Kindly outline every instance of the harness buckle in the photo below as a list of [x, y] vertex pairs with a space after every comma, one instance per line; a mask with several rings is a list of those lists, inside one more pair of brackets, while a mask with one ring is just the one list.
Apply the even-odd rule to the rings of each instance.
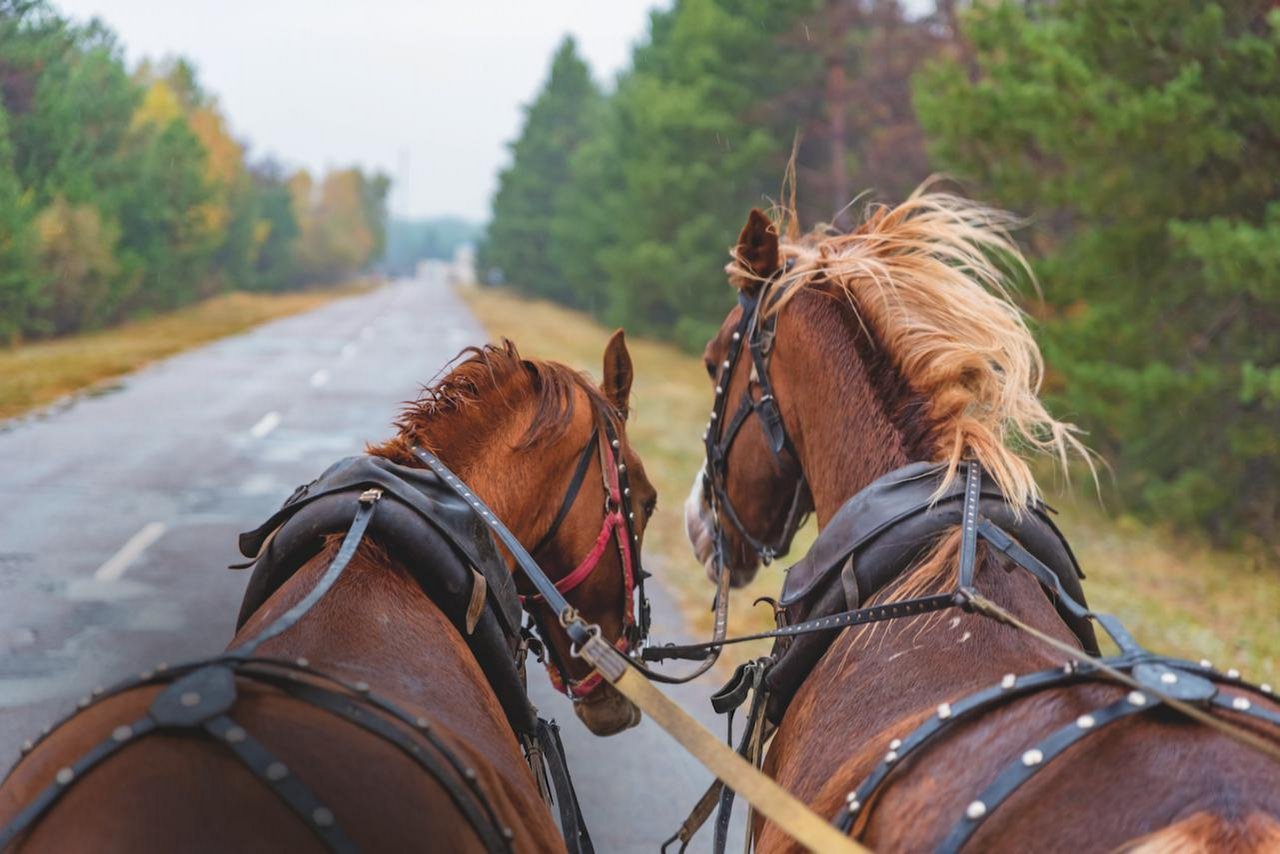
[[589, 644], [600, 639], [602, 631], [598, 625], [592, 624], [587, 626], [588, 640], [584, 643], [582, 647], [579, 647], [576, 641], [571, 642], [570, 647], [570, 655], [575, 658], [581, 657], [583, 647]]
[[558, 615], [558, 619], [562, 628], [568, 629], [572, 624], [584, 622], [579, 612], [571, 605], [567, 605], [565, 609]]
[[374, 503], [382, 497], [384, 492], [382, 488], [374, 487], [365, 490], [359, 497], [358, 500], [361, 504], [369, 505]]

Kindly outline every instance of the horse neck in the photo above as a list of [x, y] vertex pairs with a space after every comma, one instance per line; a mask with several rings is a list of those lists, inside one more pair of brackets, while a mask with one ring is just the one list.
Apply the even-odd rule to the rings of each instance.
[[874, 332], [862, 324], [844, 299], [812, 291], [797, 293], [779, 318], [773, 376], [786, 425], [796, 445], [813, 499], [818, 523], [821, 528], [848, 499], [877, 478], [912, 461], [928, 459], [932, 449], [928, 447], [931, 425], [925, 421], [926, 401], [914, 393], [875, 339]]
[[[914, 392], [879, 346], [874, 331], [861, 324], [843, 299], [797, 294], [780, 319], [776, 360], [777, 392], [788, 431], [792, 433], [812, 494], [820, 528], [847, 500], [877, 478], [911, 462], [933, 460], [937, 437], [927, 419], [928, 401]], [[994, 600], [1017, 611], [1029, 621], [1065, 640], [1074, 638], [1029, 574], [992, 572], [994, 557], [986, 556], [980, 564], [978, 584]], [[989, 620], [966, 617], [962, 624], [948, 617], [944, 624], [960, 638], [973, 641], [967, 649], [983, 648], [990, 667], [1036, 669], [1031, 664], [1042, 659], [1039, 650]], [[864, 650], [872, 637], [881, 636], [877, 649], [890, 659], [901, 646], [914, 647], [918, 625], [889, 625], [849, 632], [839, 645]], [[974, 682], [975, 674], [956, 672], [944, 678], [933, 674], [937, 690], [945, 694], [956, 683]]]

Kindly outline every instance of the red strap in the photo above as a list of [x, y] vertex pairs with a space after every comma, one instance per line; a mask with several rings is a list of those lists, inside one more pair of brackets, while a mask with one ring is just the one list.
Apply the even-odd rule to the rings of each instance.
[[[600, 532], [591, 551], [573, 571], [555, 582], [555, 587], [564, 594], [582, 584], [599, 565], [611, 538], [616, 537], [623, 569], [625, 611], [623, 621], [624, 629], [634, 623], [634, 594], [635, 582], [631, 544], [625, 519], [622, 514], [628, 511], [620, 491], [616, 457], [611, 446], [604, 444], [605, 481], [610, 497], [610, 503], [616, 508], [605, 515]], [[566, 686], [548, 659], [547, 670], [554, 687], [559, 691], [573, 698], [583, 697], [595, 690], [602, 678], [600, 672], [594, 672], [583, 679]], [[628, 643], [625, 630], [613, 646], [620, 651], [627, 653]], [[543, 601], [541, 595], [520, 596], [522, 603]]]

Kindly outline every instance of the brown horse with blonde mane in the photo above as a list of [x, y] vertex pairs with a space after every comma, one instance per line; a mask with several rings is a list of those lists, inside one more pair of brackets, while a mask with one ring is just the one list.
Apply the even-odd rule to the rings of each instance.
[[[1272, 756], [1152, 703], [1152, 695], [1101, 679], [1064, 683], [1024, 695], [1014, 690], [1031, 673], [1077, 667], [1062, 650], [1091, 647], [1092, 633], [1070, 625], [1040, 581], [984, 541], [977, 541], [974, 585], [978, 593], [1063, 647], [1055, 648], [1017, 628], [959, 608], [831, 631], [776, 713], [765, 769], [783, 786], [875, 849], [913, 851], [963, 846], [968, 850], [1280, 850], [1280, 772], [1275, 756], [1277, 708], [1268, 685], [1253, 690], [1233, 670], [1219, 675], [1206, 662], [1160, 673], [1163, 687], [1216, 683], [1214, 715], [1270, 742]], [[1065, 463], [1072, 452], [1088, 457], [1071, 426], [1049, 415], [1037, 396], [1043, 372], [1040, 352], [1009, 290], [1014, 278], [1030, 271], [1009, 234], [1011, 216], [926, 187], [895, 208], [874, 207], [851, 234], [820, 230], [803, 236], [753, 210], [726, 270], [741, 299], [704, 352], [718, 407], [709, 426], [708, 462], [686, 505], [686, 522], [695, 551], [712, 576], [722, 564], [740, 586], [775, 552], [784, 552], [801, 516], [812, 511], [823, 534], [851, 498], [896, 470], [933, 472], [934, 499], [963, 482], [971, 461], [979, 465], [1012, 525], [1048, 530], [1028, 456], [1042, 451]], [[840, 612], [956, 590], [961, 526], [950, 524], [917, 543], [877, 589], [858, 588], [867, 554], [854, 551], [834, 577]], [[975, 717], [957, 721], [934, 743], [903, 757], [918, 726], [943, 726], [968, 695], [1006, 690], [1010, 699]], [[760, 851], [790, 850], [795, 845], [779, 828], [756, 819], [755, 836]], [[1103, 728], [1098, 709], [1123, 706], [1152, 706]], [[1059, 757], [1037, 746], [1057, 732], [1076, 738]], [[1023, 782], [988, 805], [978, 794], [999, 789], [1002, 772]], [[875, 772], [883, 776], [868, 802], [860, 802], [859, 785]], [[744, 417], [725, 423], [744, 395]], [[998, 510], [983, 491], [982, 514]], [[736, 358], [750, 336], [753, 356]]]
[[[0, 829], [53, 783], [66, 786], [54, 803], [13, 841], [23, 851], [288, 851], [345, 849], [316, 830], [340, 827], [350, 848], [378, 851], [564, 850], [563, 841], [504, 708], [458, 626], [423, 590], [418, 568], [398, 560], [393, 549], [373, 535], [364, 539], [331, 588], [287, 629], [263, 642], [253, 655], [290, 664], [274, 684], [239, 678], [231, 716], [237, 726], [209, 732], [159, 728], [130, 741], [130, 724], [154, 714], [163, 685], [149, 684], [81, 702], [82, 710], [27, 750], [0, 790]], [[572, 607], [625, 647], [630, 572], [621, 533], [614, 549], [600, 548], [602, 515], [618, 477], [605, 466], [626, 465], [630, 489], [618, 509], [632, 511], [636, 545], [657, 497], [624, 433], [633, 369], [620, 330], [605, 350], [603, 386], [560, 364], [521, 358], [513, 344], [477, 349], [403, 412], [395, 438], [368, 450], [372, 456], [420, 469], [415, 447], [433, 452], [494, 511], [559, 586], [592, 554], [595, 568], [564, 587]], [[582, 720], [596, 734], [614, 733], [638, 722], [638, 711], [572, 655], [557, 616], [525, 596], [526, 609], [551, 631], [543, 635]], [[227, 649], [232, 656], [309, 595], [339, 552], [339, 534], [279, 586], [249, 617]], [[316, 697], [336, 679], [349, 688], [340, 703], [323, 709], [282, 689], [286, 677]], [[460, 806], [473, 795], [506, 839], [486, 840]], [[82, 775], [71, 773], [73, 762], [112, 739], [129, 742]], [[324, 805], [311, 812], [297, 810], [298, 794], [282, 787], [296, 779]], [[256, 743], [276, 758], [261, 769], [232, 750]], [[555, 500], [565, 494], [580, 459], [584, 475], [566, 512], [558, 515]], [[394, 735], [389, 740], [351, 722], [357, 717]], [[182, 707], [206, 702], [193, 690], [181, 695]], [[423, 773], [432, 756], [443, 776]], [[532, 594], [522, 575], [515, 587]]]

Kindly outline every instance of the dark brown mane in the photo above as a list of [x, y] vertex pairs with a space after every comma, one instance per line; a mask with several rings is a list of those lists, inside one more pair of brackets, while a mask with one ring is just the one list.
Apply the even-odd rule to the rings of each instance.
[[438, 452], [438, 427], [442, 419], [452, 414], [502, 406], [512, 410], [522, 394], [536, 396], [536, 411], [517, 447], [522, 450], [561, 438], [572, 422], [575, 410], [575, 390], [581, 390], [592, 403], [597, 419], [602, 414], [615, 419], [618, 414], [588, 376], [561, 363], [522, 358], [513, 342], [505, 338], [500, 343], [466, 347], [451, 361], [452, 369], [430, 385], [424, 387], [416, 400], [408, 402], [395, 422], [399, 436], [384, 445], [369, 448], [370, 453], [393, 458], [408, 456], [407, 448], [414, 443]]

